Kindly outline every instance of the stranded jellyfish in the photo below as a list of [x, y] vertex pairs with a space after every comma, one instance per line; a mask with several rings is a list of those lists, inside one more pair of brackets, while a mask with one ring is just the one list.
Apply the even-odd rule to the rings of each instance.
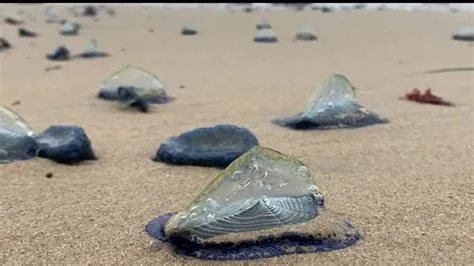
[[272, 29], [272, 27], [270, 23], [266, 22], [261, 22], [263, 23], [259, 23], [256, 25], [256, 29], [259, 30], [268, 29]]
[[474, 27], [465, 27], [458, 30], [452, 35], [452, 39], [454, 40], [463, 41], [474, 41]]
[[184, 35], [197, 35], [198, 33], [198, 31], [196, 29], [189, 25], [184, 25], [181, 30], [181, 34]]
[[171, 164], [182, 165], [192, 165], [220, 167], [224, 168], [237, 158], [256, 145], [258, 145], [258, 141], [254, 134], [247, 129], [231, 125], [217, 125], [217, 126], [205, 128], [198, 128], [180, 135], [176, 137], [172, 137], [167, 141], [161, 144], [154, 159], [156, 161], [160, 161]]
[[21, 28], [23, 27], [19, 28], [18, 29], [18, 35], [21, 37], [37, 37], [38, 35], [38, 34], [32, 31], [25, 28]]
[[79, 23], [74, 20], [67, 20], [62, 24], [60, 28], [59, 33], [64, 36], [70, 36], [77, 35], [79, 31], [80, 26]]
[[313, 41], [317, 40], [317, 37], [312, 28], [308, 26], [305, 26], [300, 29], [297, 32], [294, 37], [294, 40], [297, 41]]
[[11, 44], [4, 38], [1, 38], [0, 36], [0, 51], [7, 50], [11, 48]]
[[0, 163], [9, 163], [14, 161], [31, 159], [31, 158], [35, 157], [36, 148], [36, 144], [32, 137], [33, 132], [27, 123], [15, 112], [5, 107], [0, 106]]
[[145, 230], [156, 242], [167, 244], [175, 254], [209, 260], [233, 260], [256, 259], [301, 253], [314, 253], [341, 249], [351, 246], [361, 239], [361, 235], [351, 223], [327, 209], [324, 204], [324, 198], [307, 167], [297, 159], [264, 147], [256, 146], [233, 162], [224, 170], [200, 193], [198, 197], [179, 213], [168, 213], [158, 217], [147, 224]]
[[92, 58], [107, 57], [111, 56], [109, 54], [103, 51], [99, 48], [96, 40], [95, 39], [91, 39], [90, 44], [77, 56], [84, 58]]
[[77, 126], [52, 126], [42, 133], [35, 133], [21, 117], [10, 109], [0, 106], [0, 163], [7, 163], [19, 160], [26, 160], [37, 156], [65, 164], [71, 164], [83, 161], [96, 159], [92, 149], [90, 141], [83, 129]]
[[455, 106], [454, 104], [448, 101], [447, 101], [440, 97], [432, 94], [430, 88], [426, 89], [424, 93], [422, 93], [416, 88], [414, 88], [411, 92], [407, 93], [406, 93], [404, 97], [400, 97], [399, 99], [404, 100], [416, 102], [426, 104], [438, 105], [451, 106]]
[[128, 65], [112, 75], [101, 84], [98, 97], [105, 100], [115, 101], [119, 101], [122, 107], [135, 106], [139, 108], [144, 112], [147, 112], [149, 103], [159, 104], [171, 102], [175, 99], [168, 96], [161, 81], [154, 75], [142, 69]]
[[62, 164], [72, 164], [88, 160], [93, 160], [97, 159], [93, 152], [90, 140], [83, 129], [77, 126], [51, 126], [40, 134], [36, 134], [33, 136], [37, 144], [37, 153], [38, 157], [45, 158], [55, 161]]
[[48, 60], [55, 61], [65, 61], [70, 59], [70, 52], [68, 48], [64, 46], [61, 45], [56, 48], [50, 53], [46, 55], [46, 57]]
[[367, 110], [358, 103], [355, 96], [355, 89], [351, 84], [343, 75], [337, 74], [333, 74], [323, 83], [322, 87], [314, 92], [309, 101], [304, 112], [291, 117], [276, 119], [271, 122], [275, 124], [284, 127], [301, 130], [314, 129], [351, 128], [360, 127], [383, 123], [388, 123], [388, 119]]
[[264, 28], [262, 29], [257, 31], [257, 33], [253, 40], [254, 42], [265, 43], [273, 43], [278, 42], [278, 39], [274, 31], [270, 28]]

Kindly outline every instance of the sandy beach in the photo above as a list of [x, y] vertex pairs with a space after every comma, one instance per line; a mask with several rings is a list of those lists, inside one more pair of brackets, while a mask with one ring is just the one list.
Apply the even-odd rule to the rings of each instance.
[[[219, 124], [233, 124], [251, 129], [262, 145], [296, 157], [306, 164], [324, 193], [327, 208], [344, 215], [364, 234], [364, 240], [350, 248], [334, 252], [286, 256], [255, 261], [226, 262], [237, 265], [278, 265], [421, 264], [468, 265], [474, 262], [474, 113], [474, 71], [433, 74], [412, 74], [439, 68], [474, 66], [474, 45], [451, 40], [451, 34], [459, 28], [474, 25], [473, 13], [368, 11], [362, 10], [328, 13], [309, 11], [230, 12], [225, 10], [116, 7], [115, 17], [100, 11], [99, 20], [80, 16], [81, 31], [78, 36], [65, 37], [58, 34], [59, 24], [45, 24], [44, 5], [1, 5], [5, 14], [16, 14], [18, 9], [24, 9], [25, 27], [39, 33], [39, 38], [19, 38], [16, 26], [1, 24], [1, 35], [11, 43], [12, 49], [0, 52], [0, 104], [14, 109], [38, 132], [53, 124], [79, 125], [87, 131], [99, 160], [72, 166], [61, 165], [48, 160], [39, 159], [0, 165], [0, 264], [31, 264], [209, 265], [219, 263], [176, 257], [166, 248], [158, 250], [151, 247], [149, 238], [144, 232], [145, 224], [159, 214], [183, 210], [221, 170], [212, 168], [168, 165], [151, 161], [160, 144], [169, 138], [191, 129]], [[390, 123], [351, 130], [295, 131], [272, 125], [270, 119], [301, 112], [314, 89], [331, 73], [343, 73], [357, 88], [357, 98], [364, 107], [390, 119]], [[100, 84], [107, 77], [128, 63], [155, 73], [165, 85], [168, 94], [177, 98], [174, 103], [153, 106], [153, 111], [147, 114], [118, 108], [116, 103], [96, 99]], [[75, 54], [85, 48], [91, 38], [96, 39], [100, 47], [112, 55], [108, 58], [59, 62], [47, 61], [44, 56], [59, 45], [65, 45]], [[435, 94], [455, 103], [456, 107], [435, 106], [402, 101], [397, 98], [414, 88], [425, 90], [429, 86]], [[254, 44], [255, 25], [263, 20], [271, 23], [280, 41], [273, 44]], [[314, 27], [319, 39], [315, 42], [292, 42], [296, 29], [308, 24]], [[200, 32], [195, 36], [180, 36], [180, 29], [185, 23], [195, 26]], [[61, 65], [61, 69], [44, 71], [52, 65]], [[65, 8], [59, 8], [61, 14], [69, 14]], [[51, 179], [44, 176], [49, 172], [55, 174]]]

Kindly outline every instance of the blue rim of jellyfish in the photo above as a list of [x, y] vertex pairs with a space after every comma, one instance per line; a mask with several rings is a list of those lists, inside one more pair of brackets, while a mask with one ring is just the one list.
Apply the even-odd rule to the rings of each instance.
[[[156, 97], [142, 97], [147, 103], [154, 104], [164, 104], [168, 103], [173, 102], [176, 98], [168, 96], [158, 96]], [[100, 91], [97, 96], [99, 98], [103, 100], [110, 101], [118, 101], [119, 97], [117, 91], [107, 91], [103, 90], [105, 91]]]
[[328, 130], [341, 128], [352, 129], [364, 127], [379, 124], [384, 124], [389, 123], [388, 119], [370, 112], [365, 113], [356, 113], [354, 117], [350, 114], [347, 116], [338, 118], [333, 114], [325, 114], [313, 119], [305, 116], [301, 112], [293, 116], [275, 119], [271, 121], [274, 124], [279, 126], [297, 130]]
[[[161, 144], [153, 160], [159, 162], [164, 162], [169, 164], [182, 165], [190, 165], [214, 167], [225, 168], [233, 161], [253, 147], [258, 145], [258, 141], [254, 134], [245, 128], [239, 127], [232, 125], [223, 124], [212, 127], [199, 128], [186, 132], [176, 137], [172, 137], [167, 141]], [[244, 143], [240, 145], [221, 147], [209, 147], [205, 148], [201, 147], [193, 147], [181, 142], [188, 140], [190, 140], [197, 136], [202, 136], [208, 134], [213, 131], [222, 131], [226, 132], [233, 131], [235, 135], [239, 135], [244, 138]]]
[[[61, 164], [68, 164], [70, 165], [89, 160], [97, 160], [97, 156], [94, 154], [91, 143], [84, 130], [78, 126], [51, 126], [41, 133], [32, 136], [36, 143], [36, 153], [38, 157], [52, 160]], [[65, 132], [69, 135], [73, 135], [71, 140], [60, 145], [56, 143], [50, 143], [56, 141], [55, 135], [64, 134]]]
[[[249, 240], [237, 242], [209, 243], [199, 243], [183, 237], [178, 236], [166, 237], [164, 233], [165, 224], [175, 213], [167, 213], [154, 219], [147, 224], [145, 228], [145, 232], [154, 239], [161, 242], [169, 243], [174, 253], [184, 256], [207, 260], [248, 260], [275, 257], [293, 254], [316, 253], [334, 251], [347, 248], [357, 243], [363, 237], [359, 234], [354, 234], [340, 241], [330, 240], [321, 236], [295, 233], [289, 232], [274, 236], [262, 237], [256, 240]], [[350, 222], [345, 222], [347, 227], [354, 229], [354, 227]]]

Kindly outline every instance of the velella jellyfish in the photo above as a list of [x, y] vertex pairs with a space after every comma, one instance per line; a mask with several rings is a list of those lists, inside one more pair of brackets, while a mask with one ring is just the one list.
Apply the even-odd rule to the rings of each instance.
[[195, 28], [189, 25], [184, 25], [181, 30], [181, 34], [184, 35], [196, 35], [198, 32]]
[[245, 128], [232, 125], [223, 124], [212, 127], [198, 128], [184, 133], [176, 137], [172, 137], [168, 140], [161, 144], [153, 160], [178, 165], [193, 165], [202, 166], [225, 167], [237, 158], [258, 144], [258, 141], [254, 134]]
[[36, 153], [36, 144], [32, 137], [33, 132], [25, 120], [13, 111], [5, 107], [0, 106], [0, 163], [8, 163], [21, 160], [26, 160], [34, 158]]
[[430, 88], [426, 89], [424, 93], [420, 92], [417, 88], [414, 88], [411, 92], [407, 93], [406, 93], [404, 97], [400, 97], [399, 99], [404, 100], [411, 101], [424, 104], [440, 105], [449, 106], [455, 106], [454, 104], [450, 102], [445, 100], [441, 97], [432, 94], [431, 90]]
[[324, 204], [324, 197], [307, 167], [297, 159], [267, 148], [256, 146], [233, 162], [224, 170], [180, 213], [167, 213], [152, 220], [145, 226], [145, 232], [157, 242], [167, 244], [175, 254], [207, 260], [239, 260], [258, 259], [293, 254], [325, 252], [347, 248], [358, 242], [363, 237], [349, 221], [327, 209]]
[[258, 23], [256, 26], [256, 29], [259, 30], [268, 29], [272, 29], [272, 27], [270, 23], [266, 22], [260, 22], [262, 23]]
[[38, 34], [32, 31], [25, 28], [19, 28], [18, 31], [18, 35], [21, 37], [37, 37], [38, 35]]
[[305, 27], [300, 28], [295, 35], [294, 40], [297, 41], [313, 41], [317, 40], [317, 37], [312, 28], [308, 26], [303, 26]]
[[290, 117], [275, 119], [271, 122], [280, 126], [299, 130], [318, 129], [351, 128], [355, 128], [384, 123], [388, 123], [388, 119], [365, 109], [357, 101], [355, 95], [355, 90], [351, 83], [343, 75], [337, 74], [331, 74], [325, 81], [320, 88], [317, 89], [310, 98], [305, 111]]
[[74, 20], [67, 20], [62, 24], [60, 28], [59, 33], [64, 36], [73, 36], [78, 34], [80, 26], [79, 23]]
[[70, 52], [68, 48], [64, 46], [61, 45], [54, 49], [53, 52], [46, 55], [46, 57], [48, 60], [55, 61], [65, 61], [70, 59]]
[[278, 39], [274, 31], [270, 28], [263, 28], [265, 29], [258, 30], [256, 35], [253, 40], [254, 42], [267, 43], [273, 43], [278, 42]]
[[[148, 103], [160, 104], [172, 102], [174, 98], [168, 96], [161, 81], [154, 75], [142, 69], [128, 65], [126, 66], [109, 77], [101, 84], [98, 97], [104, 100], [115, 101], [123, 100], [125, 99], [118, 94], [120, 87], [125, 88], [124, 92], [133, 92], [138, 97]], [[124, 101], [123, 107], [124, 106], [127, 101]], [[128, 102], [128, 104], [132, 104], [134, 102]]]
[[73, 164], [84, 161], [97, 159], [93, 151], [91, 143], [83, 128], [76, 126], [51, 126], [43, 132], [39, 134], [35, 134], [33, 137], [37, 144], [37, 157], [46, 158], [62, 164]]
[[90, 42], [90, 43], [79, 55], [79, 57], [86, 58], [95, 58], [108, 57], [111, 55], [103, 51], [99, 48], [96, 40], [94, 39], [93, 38]]
[[452, 36], [453, 41], [454, 40], [463, 41], [474, 41], [474, 27], [470, 26], [472, 27], [466, 27], [458, 29]]
[[11, 45], [5, 38], [1, 38], [0, 36], [0, 51], [2, 51], [7, 50], [11, 48]]

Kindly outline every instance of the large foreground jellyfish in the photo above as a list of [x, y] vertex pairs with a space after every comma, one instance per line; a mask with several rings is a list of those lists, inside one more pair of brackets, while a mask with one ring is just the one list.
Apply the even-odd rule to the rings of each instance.
[[258, 144], [258, 141], [254, 134], [247, 129], [231, 125], [225, 125], [203, 128], [198, 128], [180, 135], [176, 137], [172, 137], [167, 141], [161, 144], [155, 156], [154, 160], [177, 165], [188, 165], [209, 166], [220, 167], [224, 168], [237, 158]]
[[81, 127], [75, 126], [52, 126], [41, 133], [34, 133], [27, 123], [18, 114], [7, 108], [0, 106], [0, 163], [9, 163], [14, 161], [31, 159], [35, 157], [40, 157], [49, 159], [64, 164], [73, 164], [83, 161], [96, 159], [90, 141], [85, 132]]
[[301, 130], [314, 129], [354, 128], [362, 127], [382, 123], [388, 123], [388, 119], [365, 109], [357, 101], [355, 95], [355, 90], [347, 78], [339, 74], [332, 74], [326, 79], [321, 88], [315, 91], [309, 100], [305, 111], [292, 117], [281, 118], [273, 120], [272, 123], [284, 127]]
[[148, 111], [148, 104], [151, 103], [157, 104], [168, 103], [174, 100], [174, 98], [168, 96], [161, 81], [157, 77], [150, 73], [139, 68], [128, 65], [115, 73], [104, 81], [101, 85], [98, 97], [105, 100], [114, 101], [119, 101], [122, 107], [135, 106], [140, 108], [144, 112]]
[[234, 161], [209, 184], [189, 206], [179, 213], [168, 213], [158, 217], [147, 224], [144, 230], [158, 243], [167, 243], [175, 254], [210, 260], [233, 260], [256, 259], [300, 253], [315, 253], [342, 249], [351, 246], [361, 239], [361, 235], [350, 222], [326, 209], [323, 195], [313, 179], [308, 169], [297, 159], [264, 147], [256, 146]]
[[0, 106], [0, 163], [8, 163], [20, 160], [26, 160], [35, 157], [36, 151], [36, 144], [33, 138], [32, 139], [33, 132], [25, 120], [13, 111], [5, 107]]

